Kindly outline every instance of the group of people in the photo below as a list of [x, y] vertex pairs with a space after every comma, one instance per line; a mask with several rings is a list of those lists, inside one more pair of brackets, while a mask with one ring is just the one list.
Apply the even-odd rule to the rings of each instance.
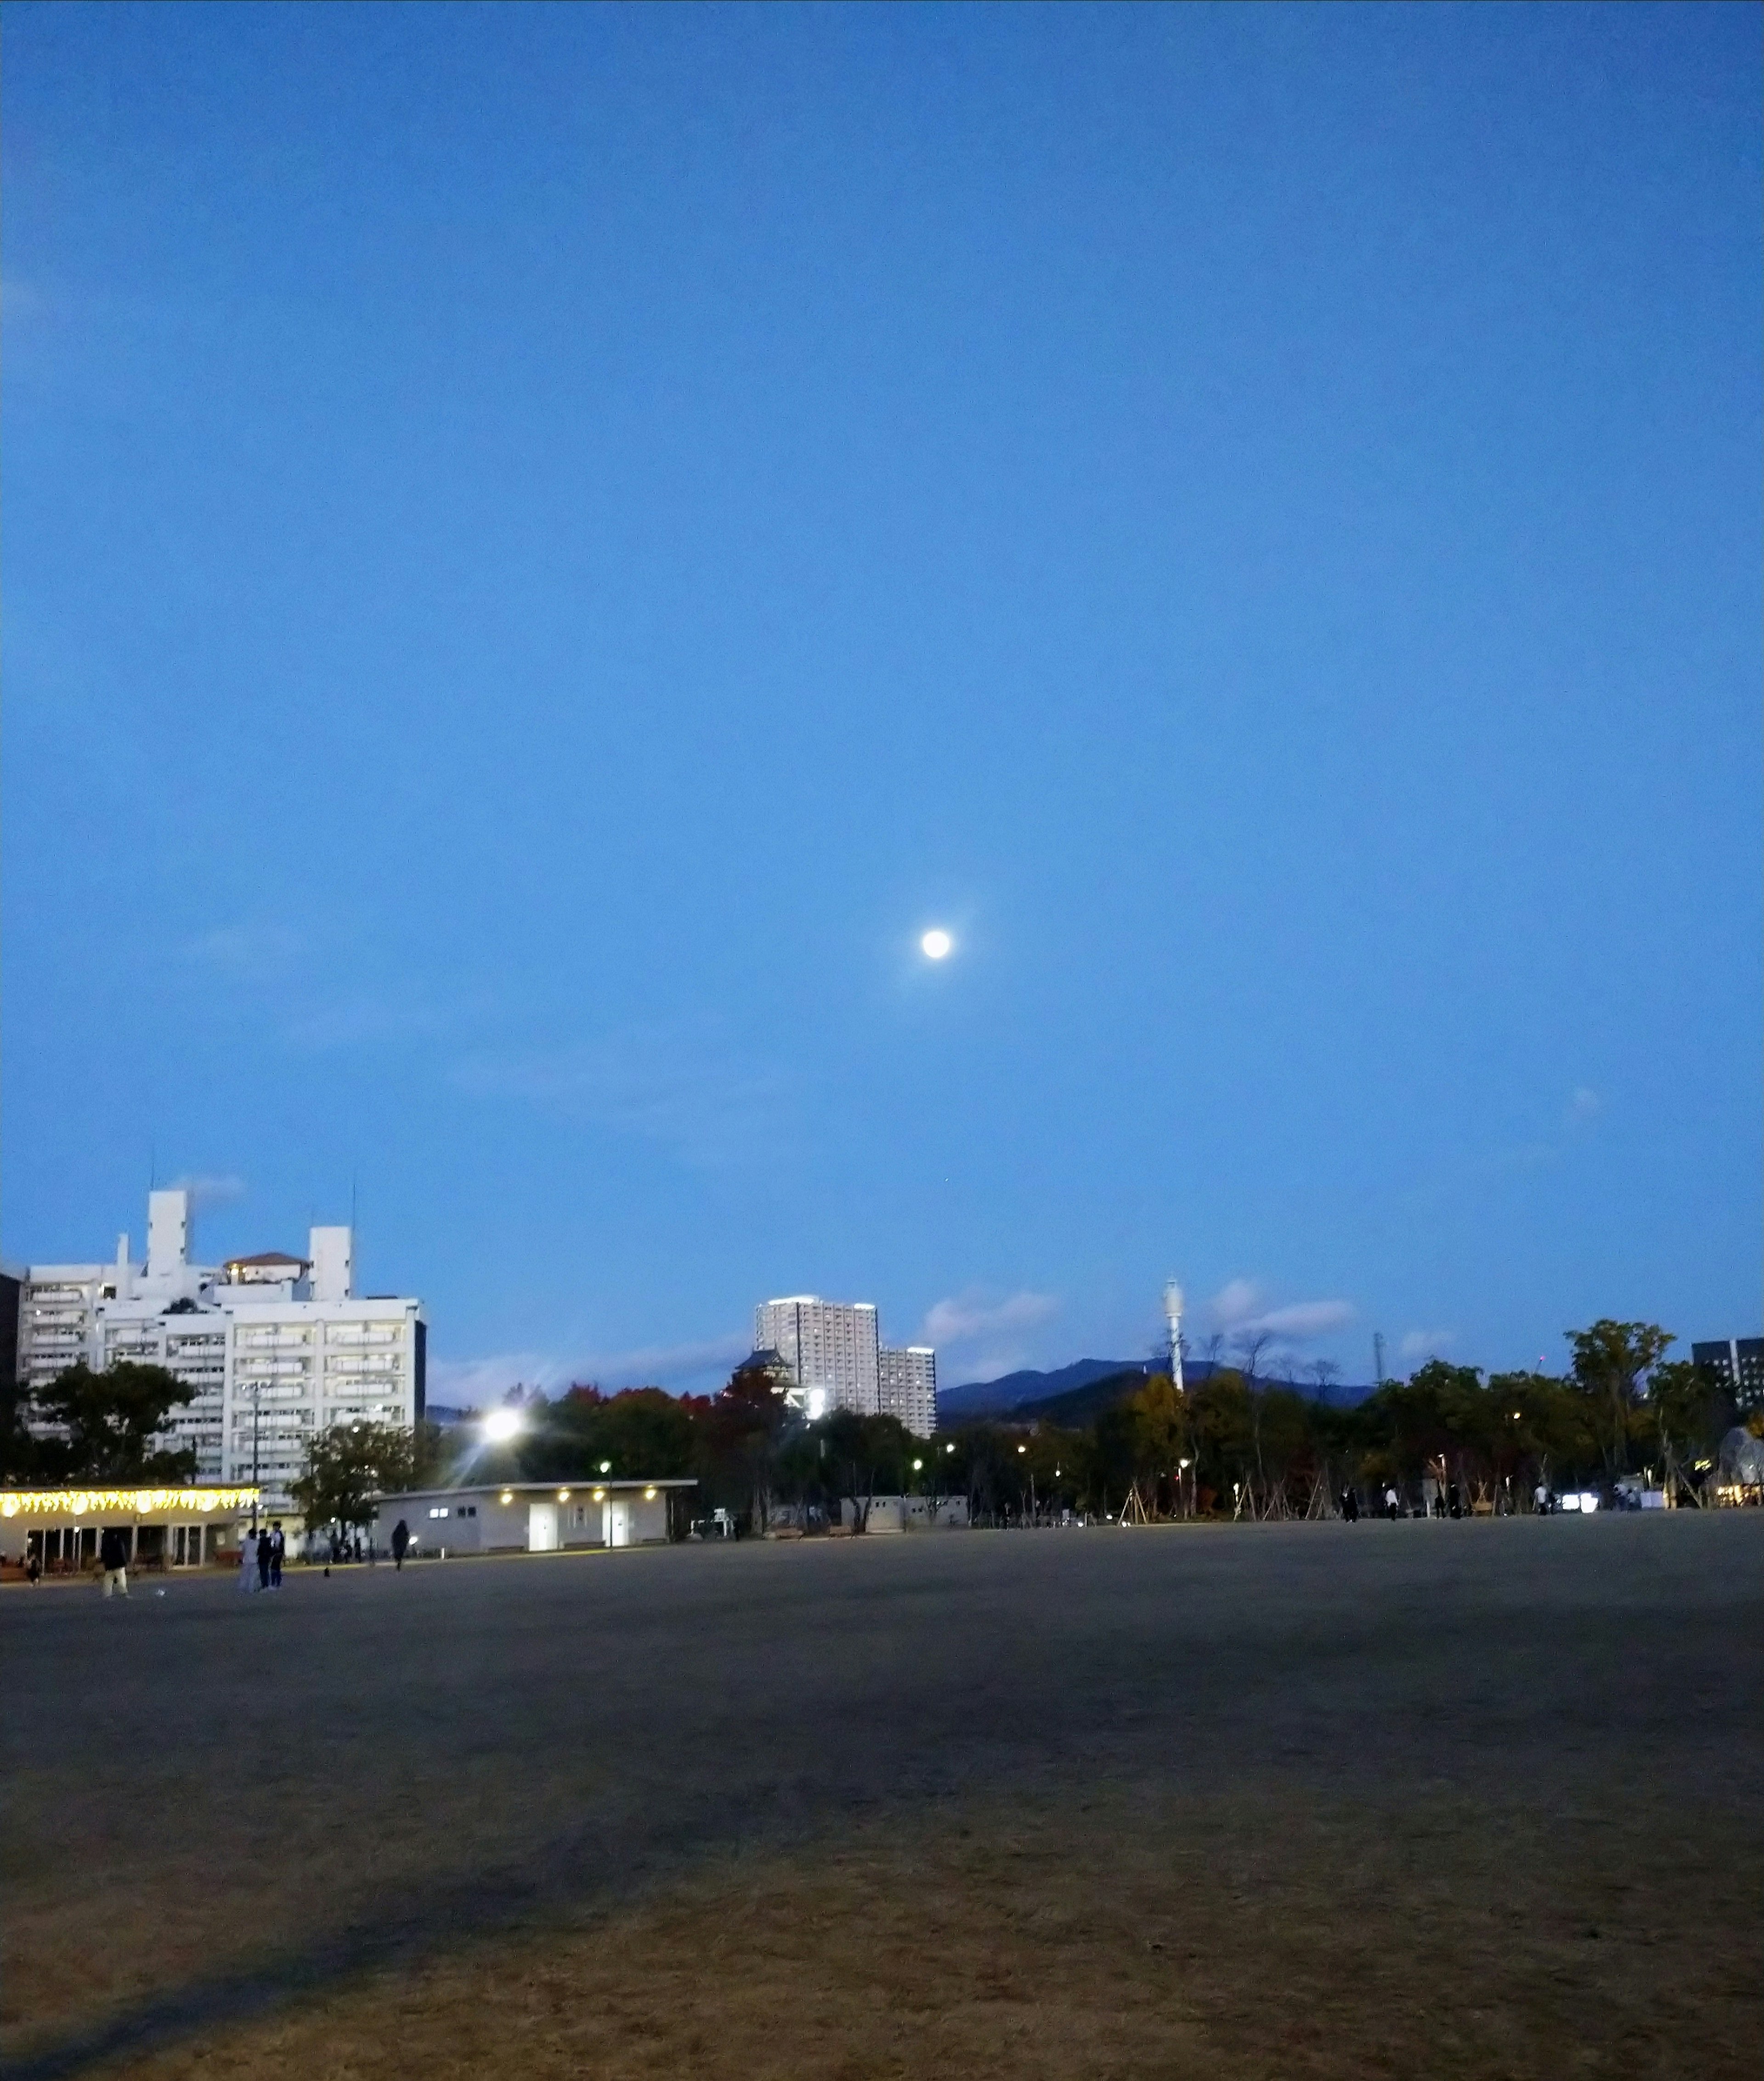
[[[1430, 1511], [1434, 1516], [1458, 1518], [1463, 1515], [1463, 1507], [1457, 1484], [1452, 1482], [1434, 1497]], [[1406, 1514], [1395, 1486], [1387, 1486], [1382, 1498], [1379, 1514], [1394, 1522]], [[1356, 1522], [1361, 1512], [1357, 1491], [1348, 1486], [1340, 1492], [1341, 1516], [1346, 1522]]]
[[254, 1539], [248, 1532], [241, 1540], [241, 1591], [251, 1593], [281, 1589], [287, 1542], [279, 1519], [258, 1529]]

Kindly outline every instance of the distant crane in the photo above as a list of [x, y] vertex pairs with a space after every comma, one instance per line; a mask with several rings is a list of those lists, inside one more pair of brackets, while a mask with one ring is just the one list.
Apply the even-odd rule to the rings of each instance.
[[1183, 1300], [1182, 1289], [1177, 1281], [1171, 1280], [1166, 1283], [1164, 1291], [1164, 1305], [1168, 1331], [1170, 1364], [1170, 1377], [1178, 1394], [1184, 1393], [1181, 1330]]

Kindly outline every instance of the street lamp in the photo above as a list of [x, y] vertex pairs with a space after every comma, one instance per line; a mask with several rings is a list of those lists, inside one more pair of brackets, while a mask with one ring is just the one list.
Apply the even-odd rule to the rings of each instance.
[[483, 1420], [481, 1427], [484, 1437], [490, 1444], [506, 1443], [518, 1435], [524, 1426], [522, 1410], [512, 1405], [504, 1405], [489, 1412]]

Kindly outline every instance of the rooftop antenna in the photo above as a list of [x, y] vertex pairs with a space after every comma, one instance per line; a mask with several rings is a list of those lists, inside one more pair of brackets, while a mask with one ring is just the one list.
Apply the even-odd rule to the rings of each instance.
[[1166, 1283], [1164, 1291], [1164, 1305], [1169, 1338], [1171, 1380], [1177, 1393], [1184, 1393], [1182, 1351], [1181, 1324], [1184, 1297], [1179, 1284], [1173, 1279]]
[[1384, 1382], [1384, 1360], [1385, 1340], [1382, 1332], [1375, 1332], [1373, 1341], [1375, 1366], [1375, 1385], [1381, 1388]]

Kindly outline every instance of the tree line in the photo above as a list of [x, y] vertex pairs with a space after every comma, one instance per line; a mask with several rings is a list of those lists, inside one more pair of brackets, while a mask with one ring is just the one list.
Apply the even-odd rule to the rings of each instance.
[[1373, 1509], [1392, 1488], [1405, 1508], [1455, 1489], [1466, 1510], [1530, 1510], [1537, 1488], [1611, 1490], [1636, 1474], [1690, 1503], [1701, 1500], [1724, 1433], [1737, 1419], [1725, 1384], [1668, 1352], [1675, 1339], [1656, 1324], [1602, 1320], [1569, 1335], [1564, 1371], [1488, 1372], [1435, 1359], [1349, 1406], [1256, 1375], [1254, 1352], [1242, 1366], [1216, 1364], [1182, 1393], [1167, 1374], [1154, 1375], [1084, 1425], [998, 1418], [961, 1423], [922, 1440], [891, 1418], [838, 1410], [812, 1424], [789, 1405], [787, 1379], [756, 1360], [741, 1366], [716, 1396], [678, 1398], [653, 1387], [610, 1394], [580, 1385], [553, 1399], [523, 1395], [524, 1429], [515, 1442], [481, 1460], [472, 1478], [582, 1481], [603, 1477], [691, 1477], [699, 1484], [691, 1507], [702, 1516], [720, 1507], [747, 1530], [839, 1520], [860, 1529], [878, 1495], [964, 1499], [974, 1524], [1042, 1522], [1062, 1514], [1282, 1517], [1334, 1513], [1345, 1491]]
[[[715, 1395], [678, 1397], [655, 1386], [609, 1394], [580, 1385], [552, 1398], [515, 1389], [523, 1427], [506, 1444], [487, 1445], [478, 1430], [355, 1423], [315, 1435], [294, 1498], [309, 1525], [366, 1526], [376, 1494], [487, 1482], [691, 1478], [698, 1486], [675, 1504], [677, 1531], [718, 1511], [744, 1532], [838, 1524], [860, 1531], [878, 1495], [964, 1499], [973, 1524], [1041, 1523], [1064, 1515], [1281, 1518], [1334, 1513], [1347, 1492], [1375, 1509], [1389, 1489], [1412, 1509], [1427, 1491], [1456, 1490], [1466, 1509], [1527, 1510], [1537, 1487], [1614, 1486], [1637, 1471], [1690, 1503], [1700, 1500], [1724, 1431], [1737, 1420], [1725, 1384], [1669, 1353], [1674, 1338], [1655, 1324], [1604, 1320], [1569, 1335], [1565, 1370], [1492, 1373], [1436, 1359], [1350, 1406], [1257, 1376], [1254, 1351], [1241, 1366], [1216, 1364], [1184, 1391], [1156, 1374], [1083, 1425], [998, 1418], [960, 1424], [922, 1440], [892, 1418], [838, 1410], [812, 1423], [793, 1403], [787, 1377], [759, 1358], [744, 1363]], [[187, 1481], [195, 1456], [164, 1445], [164, 1426], [191, 1391], [161, 1368], [124, 1364], [96, 1374], [78, 1364], [38, 1394], [28, 1427], [16, 1394], [0, 1428], [0, 1480]]]

